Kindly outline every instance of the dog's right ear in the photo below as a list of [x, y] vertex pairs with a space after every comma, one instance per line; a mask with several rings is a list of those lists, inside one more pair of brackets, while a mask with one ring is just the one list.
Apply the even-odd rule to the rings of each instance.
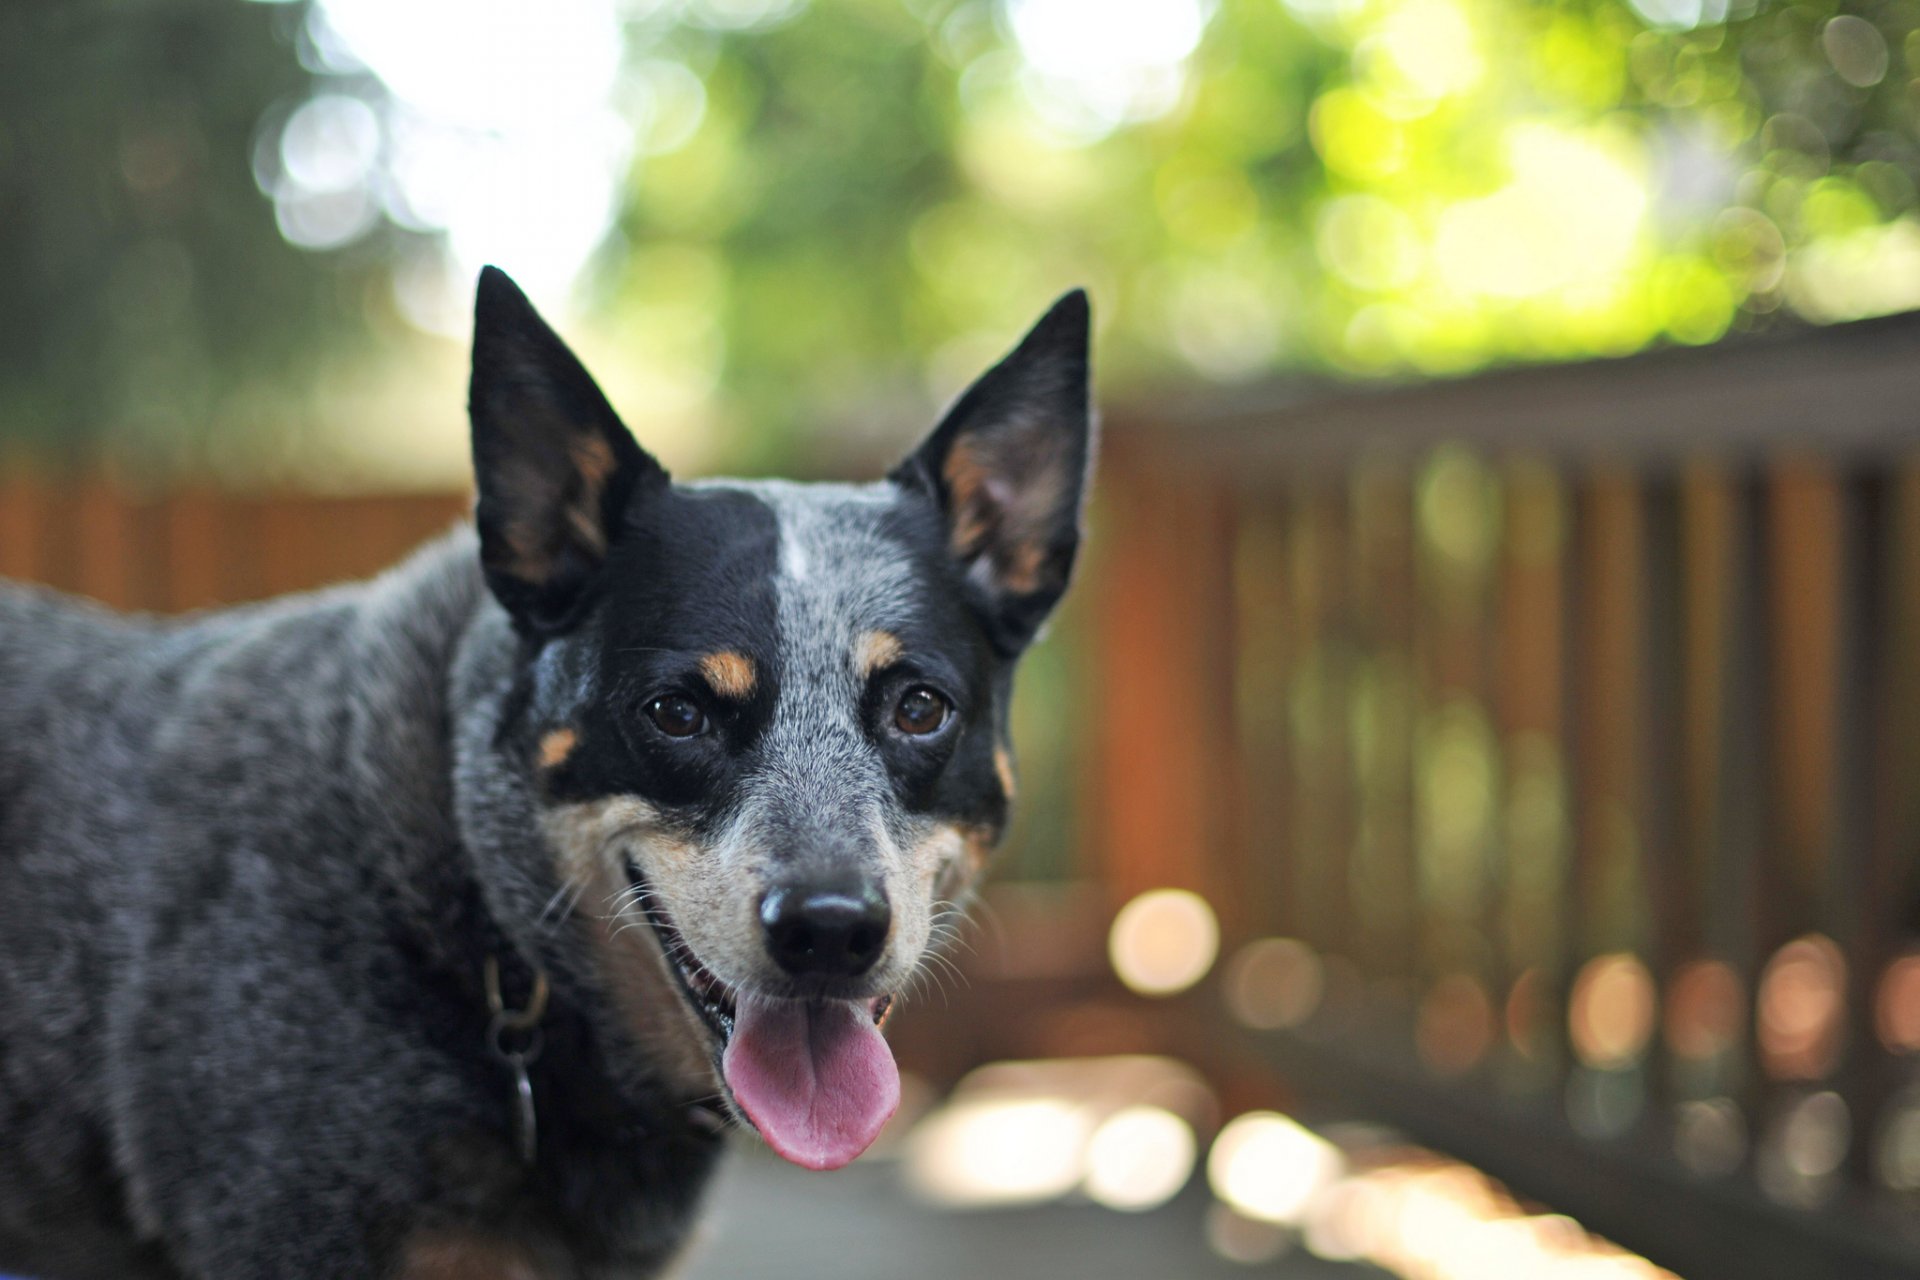
[[491, 266], [483, 269], [478, 283], [469, 405], [482, 565], [490, 588], [523, 632], [535, 635], [559, 634], [576, 621], [588, 600], [628, 502], [639, 487], [666, 485], [666, 471], [637, 445], [583, 366], [505, 273]]
[[978, 594], [993, 642], [1005, 653], [1016, 654], [1032, 641], [1066, 588], [1078, 548], [1082, 507], [1092, 446], [1092, 423], [1089, 396], [1089, 305], [1085, 292], [1075, 289], [1060, 298], [1014, 350], [961, 396], [929, 438], [890, 474], [897, 483], [932, 495], [947, 521], [948, 551]]

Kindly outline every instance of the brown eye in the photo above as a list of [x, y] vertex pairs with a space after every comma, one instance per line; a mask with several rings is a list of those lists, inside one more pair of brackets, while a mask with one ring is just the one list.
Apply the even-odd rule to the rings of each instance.
[[646, 713], [656, 727], [669, 737], [686, 738], [698, 735], [707, 728], [707, 718], [700, 706], [691, 699], [680, 695], [669, 695], [655, 699], [646, 706]]
[[894, 722], [899, 731], [910, 736], [923, 736], [935, 732], [944, 725], [951, 711], [951, 706], [945, 697], [925, 686], [913, 686], [902, 695], [895, 711]]

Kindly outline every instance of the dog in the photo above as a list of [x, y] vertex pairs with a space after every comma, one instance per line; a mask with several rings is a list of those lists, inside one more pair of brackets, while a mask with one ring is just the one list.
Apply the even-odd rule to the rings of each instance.
[[478, 285], [469, 408], [477, 495], [473, 521], [369, 582], [174, 620], [124, 617], [35, 588], [0, 590], [0, 1271], [70, 1278], [646, 1277], [680, 1253], [730, 1127], [752, 1127], [782, 1157], [816, 1170], [844, 1166], [870, 1144], [897, 1106], [900, 1081], [880, 1024], [949, 934], [1006, 823], [1015, 788], [1007, 719], [1016, 663], [1068, 587], [1092, 452], [1086, 295], [1067, 293], [882, 482], [675, 481], [630, 435], [586, 370], [505, 274], [488, 267]]

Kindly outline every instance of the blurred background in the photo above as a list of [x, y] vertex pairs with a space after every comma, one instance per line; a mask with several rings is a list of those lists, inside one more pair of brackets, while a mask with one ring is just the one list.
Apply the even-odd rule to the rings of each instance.
[[140, 609], [194, 609], [373, 571], [460, 516], [468, 500], [464, 397], [471, 283], [482, 262], [512, 271], [580, 351], [645, 444], [681, 474], [875, 475], [1066, 286], [1091, 288], [1106, 443], [1083, 582], [1022, 674], [1020, 820], [956, 970], [895, 1021], [909, 1101], [878, 1153], [835, 1179], [737, 1161], [693, 1275], [1338, 1276], [1715, 1277], [1920, 1275], [1920, 621], [1920, 318], [1920, 4], [1631, 0], [11, 0], [0, 29], [0, 570]]

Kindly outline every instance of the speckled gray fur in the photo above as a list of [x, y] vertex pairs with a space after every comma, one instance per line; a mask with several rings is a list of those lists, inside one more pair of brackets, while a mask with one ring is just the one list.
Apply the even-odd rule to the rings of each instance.
[[[864, 486], [723, 482], [679, 487], [636, 445], [584, 370], [503, 274], [480, 278], [472, 388], [478, 533], [455, 531], [372, 582], [176, 621], [126, 618], [47, 592], [0, 585], [0, 1270], [52, 1280], [397, 1280], [650, 1278], [679, 1253], [721, 1147], [711, 1106], [738, 1103], [721, 1067], [733, 999], [867, 1001], [876, 1018], [913, 979], [1005, 824], [1013, 791], [1007, 727], [1014, 666], [1069, 582], [1090, 449], [1086, 298], [1069, 293], [884, 482]], [[767, 902], [847, 876], [889, 909], [860, 968], [820, 974], [781, 949]], [[484, 970], [492, 957], [516, 1006], [543, 973], [552, 982], [532, 1082], [540, 1139], [531, 1165], [519, 1158], [509, 1074], [490, 1053]], [[667, 704], [694, 709], [696, 728], [678, 733]], [[942, 707], [929, 729], [907, 711]]]
[[[126, 619], [34, 589], [0, 587], [0, 1151], [0, 1268], [42, 1276], [372, 1276], [426, 1211], [458, 1224], [476, 1208], [512, 1215], [524, 1173], [505, 1158], [502, 1069], [484, 1053], [482, 881], [497, 920], [533, 922], [551, 889], [540, 859], [508, 856], [535, 846], [528, 799], [487, 748], [516, 641], [479, 577], [471, 535], [459, 532], [372, 583], [174, 623]], [[712, 1142], [686, 1135], [650, 1141], [645, 1062], [598, 1057], [592, 1028], [549, 1027], [601, 1089], [606, 1116], [571, 1117], [562, 1101], [543, 1097], [545, 1123], [580, 1126], [593, 1141], [560, 1176], [602, 1183], [573, 1192], [579, 1211], [627, 1242], [599, 1274], [644, 1274], [677, 1248], [713, 1156]], [[548, 948], [560, 997], [591, 1008], [561, 948]], [[466, 831], [459, 830], [451, 784], [458, 773]]]

